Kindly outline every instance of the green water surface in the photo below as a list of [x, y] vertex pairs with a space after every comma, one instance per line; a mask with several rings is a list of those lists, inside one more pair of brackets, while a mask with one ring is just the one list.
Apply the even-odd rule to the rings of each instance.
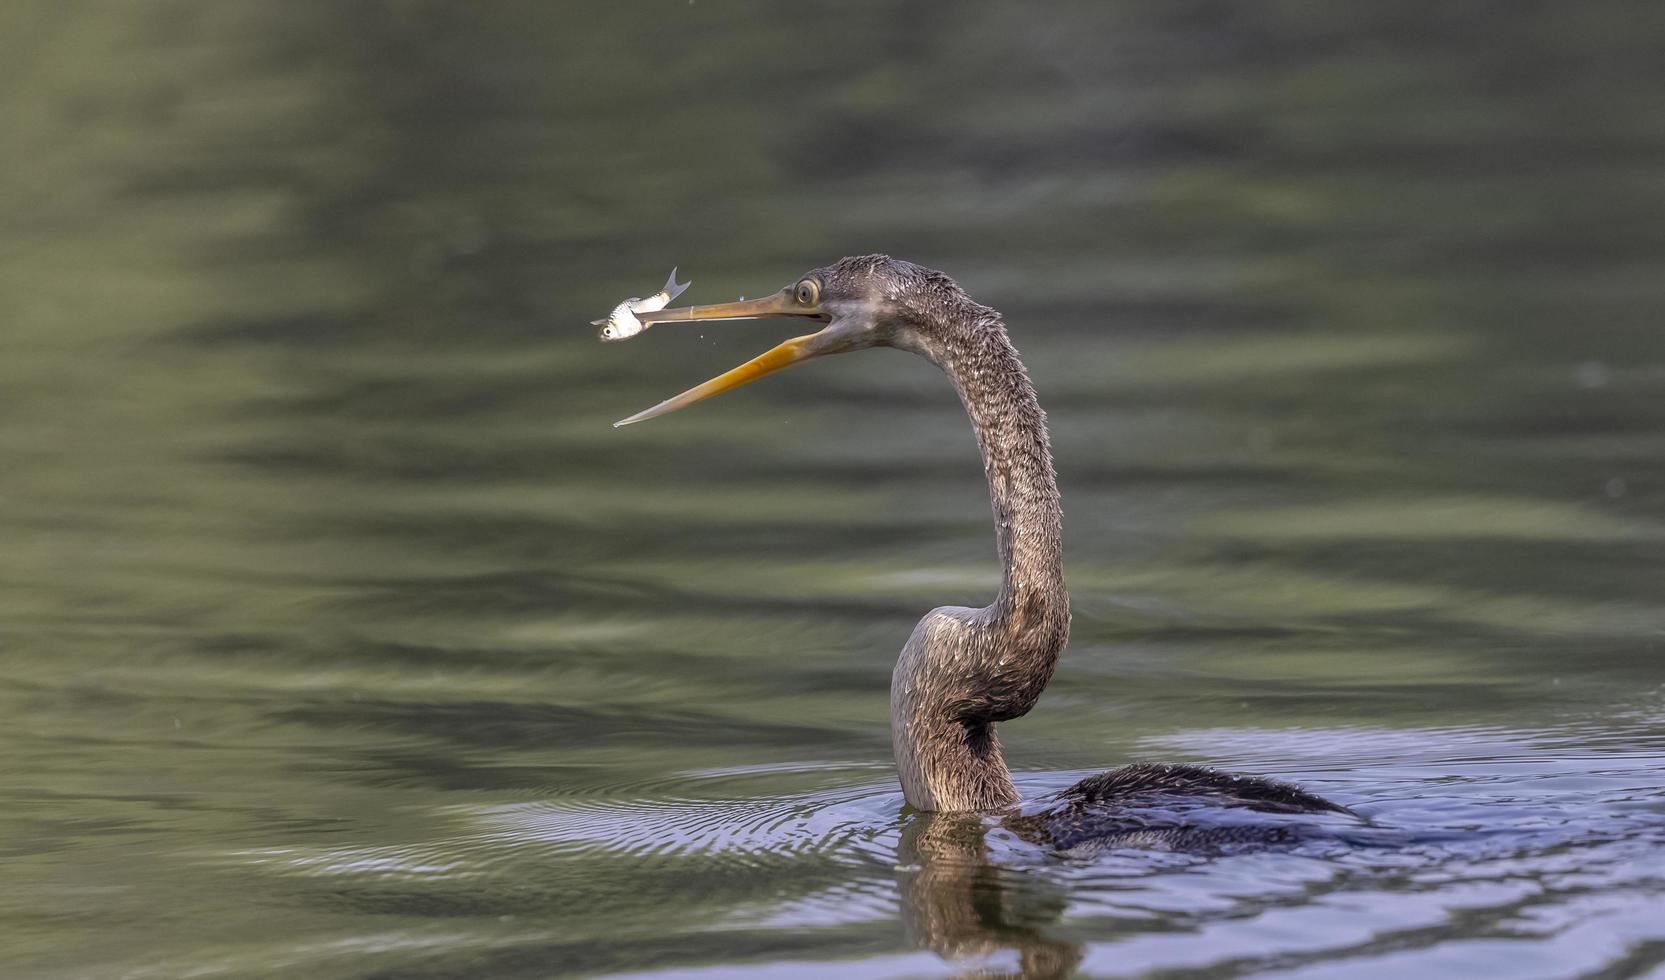
[[[12, 978], [937, 976], [979, 969], [1042, 975], [1640, 976], [1665, 965], [1665, 41], [1665, 18], [1646, 4], [1012, 4], [7, 2], [0, 10], [0, 973]], [[917, 358], [882, 350], [816, 363], [646, 426], [608, 424], [745, 359], [794, 330], [774, 323], [665, 327], [629, 345], [598, 345], [589, 321], [680, 265], [695, 303], [763, 293], [839, 256], [873, 250], [944, 269], [1007, 318], [1049, 412], [1064, 498], [1075, 637], [1039, 708], [1001, 733], [1022, 789], [1035, 796], [1131, 758], [1200, 762], [1300, 780], [1412, 843], [1208, 856], [1131, 852], [1071, 860], [904, 812], [890, 761], [887, 684], [894, 655], [926, 609], [987, 601], [998, 579], [977, 447], [946, 380]]]

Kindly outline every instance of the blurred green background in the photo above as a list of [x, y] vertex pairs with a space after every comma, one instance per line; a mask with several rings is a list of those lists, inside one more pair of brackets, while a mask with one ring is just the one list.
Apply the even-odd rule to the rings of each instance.
[[[760, 294], [843, 255], [880, 250], [944, 270], [1006, 316], [1051, 416], [1065, 502], [1076, 638], [1040, 708], [1003, 735], [1034, 788], [1146, 754], [1287, 774], [1402, 824], [1539, 824], [1532, 800], [1595, 828], [1623, 813], [1660, 813], [1665, 625], [1665, 12], [1625, 3], [851, 3], [7, 2], [0, 10], [0, 947], [0, 969], [13, 976], [462, 976], [786, 968], [907, 976], [952, 970], [901, 924], [886, 692], [890, 664], [917, 616], [939, 603], [984, 603], [997, 580], [976, 446], [945, 379], [916, 359], [879, 351], [818, 363], [652, 424], [615, 432], [608, 424], [764, 349], [790, 326], [715, 324], [603, 347], [588, 322], [680, 266], [694, 303]], [[1396, 895], [1413, 879], [1338, 863], [1254, 939], [1210, 931], [1273, 913], [1217, 870], [1127, 889], [1150, 870], [1014, 872], [1005, 887], [1051, 889], [1044, 931], [1086, 949], [1086, 972], [1234, 972], [1379, 961], [1381, 937], [1338, 930], [1327, 902], [1358, 887]], [[1657, 965], [1663, 932], [1514, 928], [1512, 897], [1465, 919], [1477, 856], [1459, 851], [1415, 870], [1440, 878], [1410, 924], [1423, 973], [1535, 963], [1574, 971]], [[1660, 906], [1665, 874], [1629, 852], [1579, 857], [1634, 869], [1597, 884], [1558, 881], [1544, 850], [1509, 857], [1569, 924]], [[1450, 960], [1451, 944], [1503, 933], [1523, 945]]]

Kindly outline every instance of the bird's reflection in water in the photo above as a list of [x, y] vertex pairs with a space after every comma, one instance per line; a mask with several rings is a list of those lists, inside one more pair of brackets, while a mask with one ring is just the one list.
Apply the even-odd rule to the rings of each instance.
[[992, 859], [987, 839], [991, 827], [975, 814], [919, 813], [904, 828], [898, 849], [898, 873], [903, 919], [913, 941], [947, 960], [966, 965], [960, 976], [1044, 978], [1070, 976], [1083, 957], [1082, 946], [1048, 934], [1068, 906], [1064, 888], [1043, 877], [1000, 866]]
[[[1070, 899], [1064, 875], [1047, 873], [1048, 863], [1060, 859], [1092, 862], [1117, 851], [1129, 856], [1181, 855], [1203, 859], [1293, 847], [1307, 842], [1394, 843], [1394, 838], [1339, 807], [1315, 814], [1308, 795], [1286, 784], [1182, 766], [1136, 765], [1107, 775], [1122, 805], [1106, 807], [1072, 789], [1036, 811], [984, 814], [915, 812], [902, 829], [897, 856], [903, 920], [915, 942], [948, 960], [967, 964], [963, 976], [1053, 977], [1070, 975], [1085, 956], [1081, 946], [1057, 935]], [[1216, 787], [1213, 794], [1199, 789], [1198, 783]], [[996, 854], [1011, 855], [1004, 864]]]

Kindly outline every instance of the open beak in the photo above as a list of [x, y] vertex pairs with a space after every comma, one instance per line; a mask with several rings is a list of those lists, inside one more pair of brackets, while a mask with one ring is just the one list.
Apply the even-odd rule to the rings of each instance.
[[[831, 326], [816, 333], [790, 339], [737, 367], [648, 409], [614, 423], [618, 427], [657, 417], [714, 396], [800, 362], [846, 348]], [[825, 322], [831, 319], [818, 305], [805, 305], [797, 300], [789, 288], [772, 295], [754, 300], [677, 308], [636, 314], [644, 326], [655, 323], [706, 320], [749, 319], [767, 317], [793, 317]]]

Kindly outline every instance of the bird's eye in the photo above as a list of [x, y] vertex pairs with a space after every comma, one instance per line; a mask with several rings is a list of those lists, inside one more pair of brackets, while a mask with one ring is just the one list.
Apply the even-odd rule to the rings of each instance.
[[819, 285], [813, 280], [806, 279], [798, 283], [795, 289], [795, 299], [801, 306], [814, 306], [818, 300], [819, 292]]

